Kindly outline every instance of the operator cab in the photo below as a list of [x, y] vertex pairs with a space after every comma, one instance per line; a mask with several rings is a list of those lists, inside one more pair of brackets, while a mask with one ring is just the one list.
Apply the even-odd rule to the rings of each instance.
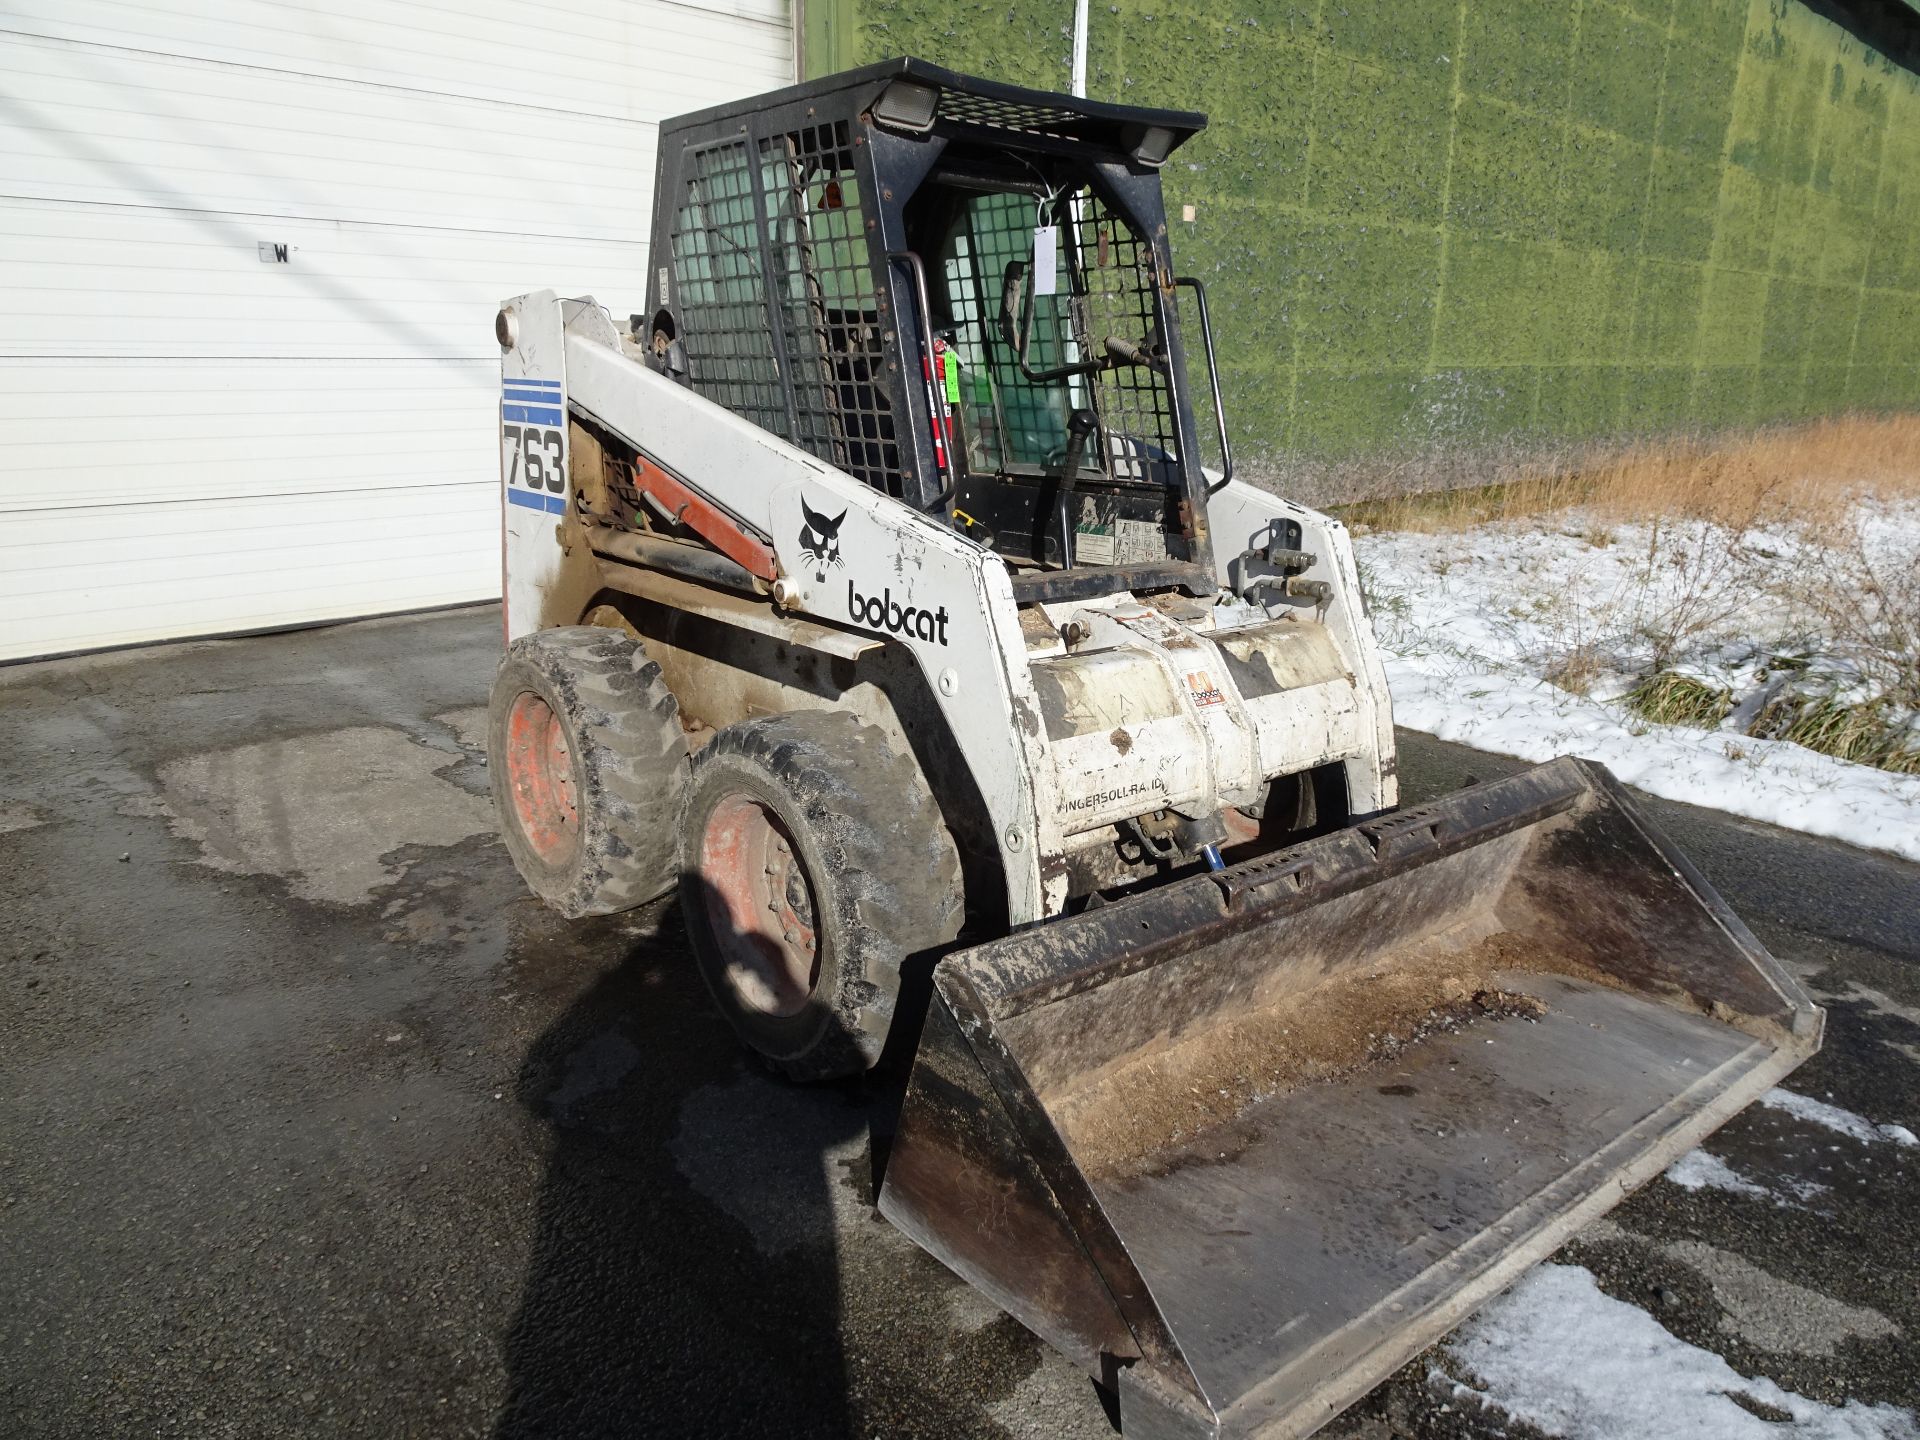
[[[1008, 561], [1020, 600], [1064, 599], [1130, 589], [1216, 590], [1204, 519], [1207, 488], [1184, 366], [1176, 286], [1192, 287], [1205, 334], [1204, 291], [1174, 276], [1157, 169], [1170, 151], [1204, 124], [1204, 116], [1108, 105], [999, 85], [902, 59], [673, 122], [662, 130], [660, 180], [683, 197], [655, 238], [656, 265], [648, 315], [634, 320], [657, 365], [717, 402], [946, 523]], [[1231, 473], [1216, 390], [1211, 404], [1224, 469]]]

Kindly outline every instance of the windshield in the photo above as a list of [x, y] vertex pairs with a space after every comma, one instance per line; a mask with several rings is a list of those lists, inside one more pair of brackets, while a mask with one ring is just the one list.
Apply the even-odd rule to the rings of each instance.
[[[961, 192], [929, 273], [936, 332], [946, 336], [946, 397], [959, 413], [968, 469], [976, 473], [1054, 473], [1069, 453], [1069, 420], [1076, 410], [1095, 416], [1098, 439], [1081, 447], [1080, 472], [1121, 480], [1174, 484], [1174, 404], [1164, 361], [1149, 363], [1160, 347], [1149, 247], [1084, 189], [1078, 193]], [[1114, 354], [1117, 344], [1144, 357], [1090, 374], [1048, 375]], [[1024, 367], [1000, 324], [1004, 305], [1015, 292], [1015, 334], [1027, 337]]]

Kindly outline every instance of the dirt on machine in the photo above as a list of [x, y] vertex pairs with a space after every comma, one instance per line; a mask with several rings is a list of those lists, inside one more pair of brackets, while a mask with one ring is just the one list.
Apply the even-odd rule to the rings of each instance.
[[1031, 92], [900, 59], [669, 121], [662, 128], [644, 307], [616, 317], [590, 297], [523, 294], [499, 310], [506, 650], [493, 691], [488, 748], [505, 843], [532, 891], [568, 917], [625, 911], [674, 891], [716, 1006], [752, 1053], [797, 1082], [897, 1063], [907, 1078], [877, 1202], [891, 1222], [1115, 1392], [1129, 1437], [1305, 1436], [1814, 1053], [1823, 1015], [1601, 767], [1568, 757], [1410, 809], [1398, 807], [1389, 696], [1344, 526], [1235, 476], [1205, 290], [1173, 257], [1159, 172], [1205, 117]]

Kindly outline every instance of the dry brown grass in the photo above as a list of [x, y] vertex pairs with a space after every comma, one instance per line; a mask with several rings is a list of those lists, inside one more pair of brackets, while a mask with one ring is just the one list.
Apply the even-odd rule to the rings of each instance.
[[1920, 497], [1920, 415], [1848, 416], [1709, 439], [1676, 439], [1589, 454], [1570, 466], [1498, 474], [1491, 484], [1361, 502], [1341, 509], [1348, 522], [1370, 529], [1440, 532], [1465, 529], [1485, 523], [1577, 508], [1588, 510], [1594, 544], [1608, 544], [1607, 521], [1711, 520], [1739, 533], [1760, 524], [1787, 523], [1824, 529], [1843, 519], [1851, 502], [1864, 494], [1890, 499]]

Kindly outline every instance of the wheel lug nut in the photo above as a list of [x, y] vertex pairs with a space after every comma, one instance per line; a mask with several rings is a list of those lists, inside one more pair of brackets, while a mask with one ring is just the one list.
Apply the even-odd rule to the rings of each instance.
[[797, 932], [789, 928], [783, 932], [783, 938], [789, 944], [793, 944], [797, 942], [798, 938]]

